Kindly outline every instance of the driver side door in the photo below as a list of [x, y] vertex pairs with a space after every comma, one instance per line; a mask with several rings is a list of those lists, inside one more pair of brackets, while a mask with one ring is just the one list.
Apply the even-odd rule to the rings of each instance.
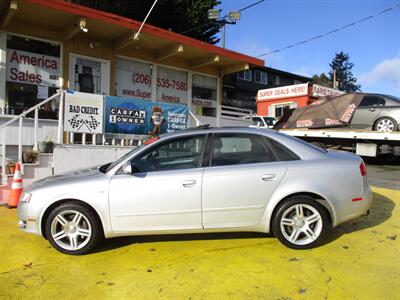
[[206, 135], [192, 135], [159, 142], [139, 156], [131, 160], [132, 174], [124, 174], [118, 171], [111, 179], [109, 185], [109, 200], [111, 223], [114, 232], [130, 232], [180, 230], [201, 229], [201, 193], [203, 169], [201, 163], [206, 141]]

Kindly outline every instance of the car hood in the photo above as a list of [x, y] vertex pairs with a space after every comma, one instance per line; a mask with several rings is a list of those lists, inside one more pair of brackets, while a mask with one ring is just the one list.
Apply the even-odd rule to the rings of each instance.
[[99, 167], [93, 167], [93, 168], [77, 170], [62, 174], [58, 175], [50, 176], [34, 182], [29, 186], [29, 189], [33, 189], [41, 187], [60, 183], [65, 184], [85, 181], [98, 176], [104, 175], [104, 173], [100, 172]]

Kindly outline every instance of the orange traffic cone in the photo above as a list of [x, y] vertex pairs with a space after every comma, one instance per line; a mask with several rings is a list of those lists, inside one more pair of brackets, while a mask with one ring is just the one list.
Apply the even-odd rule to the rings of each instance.
[[21, 167], [19, 163], [16, 163], [16, 167], [15, 170], [10, 194], [9, 195], [7, 206], [10, 207], [17, 207], [19, 202], [20, 196], [22, 192], [23, 188], [22, 180]]

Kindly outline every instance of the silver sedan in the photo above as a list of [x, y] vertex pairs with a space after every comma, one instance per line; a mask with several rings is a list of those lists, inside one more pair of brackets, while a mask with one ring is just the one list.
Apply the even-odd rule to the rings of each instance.
[[348, 153], [322, 150], [300, 140], [267, 129], [251, 128], [204, 128], [165, 135], [133, 150], [117, 161], [100, 167], [47, 178], [36, 182], [27, 188], [21, 197], [18, 209], [20, 228], [24, 231], [44, 236], [58, 251], [69, 254], [83, 254], [89, 252], [104, 238], [132, 235], [241, 231], [272, 232], [286, 246], [297, 249], [311, 248], [321, 243], [331, 227], [367, 213], [371, 203], [371, 191], [367, 183], [365, 165], [359, 156]]

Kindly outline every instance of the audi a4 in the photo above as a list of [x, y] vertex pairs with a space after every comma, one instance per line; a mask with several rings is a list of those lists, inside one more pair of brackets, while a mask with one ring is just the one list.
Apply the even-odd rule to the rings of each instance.
[[134, 149], [115, 162], [98, 167], [46, 178], [36, 182], [26, 188], [21, 196], [18, 208], [19, 226], [24, 231], [44, 236], [59, 252], [78, 255], [88, 253], [105, 238], [133, 235], [250, 231], [267, 233], [271, 232], [286, 246], [296, 249], [307, 249], [321, 244], [331, 228], [368, 212], [372, 199], [372, 193], [367, 183], [365, 164], [359, 156], [350, 153], [324, 150], [292, 137], [267, 129], [243, 128], [204, 128], [163, 135]]

